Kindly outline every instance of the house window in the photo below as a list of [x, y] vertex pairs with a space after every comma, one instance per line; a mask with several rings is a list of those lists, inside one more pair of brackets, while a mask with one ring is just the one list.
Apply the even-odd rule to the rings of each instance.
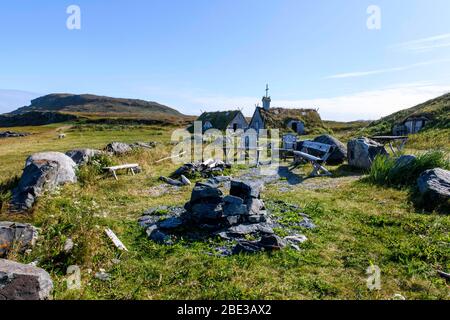
[[204, 125], [203, 126], [203, 130], [205, 131], [213, 127], [212, 123], [209, 121], [205, 121]]
[[233, 131], [237, 131], [238, 127], [238, 125], [239, 124], [235, 123], [233, 125]]

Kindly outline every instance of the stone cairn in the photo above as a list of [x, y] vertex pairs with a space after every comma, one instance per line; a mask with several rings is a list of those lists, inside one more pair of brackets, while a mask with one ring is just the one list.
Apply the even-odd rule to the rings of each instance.
[[[184, 208], [176, 208], [170, 211], [168, 219], [162, 219], [154, 215], [156, 208], [147, 212], [138, 221], [146, 230], [149, 239], [162, 244], [171, 244], [173, 235], [181, 234], [188, 237], [198, 239], [207, 236], [217, 236], [225, 240], [237, 241], [237, 245], [233, 249], [231, 253], [235, 254], [243, 252], [250, 253], [284, 248], [290, 239], [295, 243], [303, 242], [305, 238], [282, 239], [274, 234], [272, 222], [268, 215], [264, 204], [260, 197], [263, 184], [232, 180], [230, 184], [230, 194], [225, 196], [214, 182], [197, 182], [192, 192], [190, 201], [185, 204]], [[258, 241], [245, 241], [247, 235], [259, 237]]]

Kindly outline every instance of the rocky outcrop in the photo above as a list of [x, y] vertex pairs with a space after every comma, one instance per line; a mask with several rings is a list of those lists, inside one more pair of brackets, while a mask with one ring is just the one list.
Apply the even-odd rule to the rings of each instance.
[[37, 229], [30, 224], [26, 224], [11, 222], [0, 222], [0, 258], [5, 257], [8, 253], [13, 248], [22, 252], [34, 246], [38, 235]]
[[334, 146], [334, 150], [333, 151], [327, 160], [327, 163], [331, 165], [338, 165], [343, 163], [347, 158], [347, 149], [345, 145], [340, 141], [334, 137], [330, 135], [322, 135], [317, 137], [312, 141]]
[[49, 275], [45, 270], [29, 265], [22, 264], [8, 260], [0, 259], [0, 300], [46, 300], [51, 299], [51, 295], [53, 288], [53, 283]]
[[[226, 240], [235, 239], [244, 239], [246, 235], [252, 235], [275, 234], [268, 222], [267, 215], [264, 204], [260, 198], [260, 193], [262, 189], [262, 185], [254, 183], [248, 183], [240, 181], [231, 181], [230, 195], [224, 196], [222, 192], [215, 183], [207, 182], [197, 182], [192, 192], [190, 201], [186, 203], [182, 211], [174, 214], [166, 219], [158, 220], [148, 215], [140, 219], [141, 226], [145, 227], [148, 237], [155, 242], [168, 244], [172, 243], [172, 234], [178, 230], [196, 230], [200, 232], [204, 232], [212, 236], [217, 235]], [[150, 214], [155, 213], [152, 210]]]
[[[197, 240], [209, 238], [220, 238], [228, 243], [239, 243], [233, 250], [220, 248], [222, 255], [242, 253], [255, 253], [260, 251], [277, 250], [289, 245], [299, 250], [298, 244], [305, 242], [307, 238], [294, 232], [287, 232], [291, 235], [283, 239], [276, 236], [273, 228], [283, 225], [271, 219], [260, 196], [263, 185], [259, 183], [247, 182], [235, 180], [230, 181], [230, 195], [224, 195], [212, 178], [211, 178], [209, 182], [198, 182], [193, 189], [190, 200], [183, 208], [177, 207], [160, 207], [149, 210], [139, 219], [139, 224], [145, 228], [149, 239], [160, 244], [171, 244], [178, 238]], [[299, 212], [302, 221], [294, 227], [315, 228], [314, 224]], [[251, 241], [247, 240], [248, 235], [261, 240]], [[297, 211], [298, 207], [288, 209]]]
[[8, 131], [0, 131], [0, 138], [18, 137], [22, 137], [30, 135], [29, 133], [24, 133]]
[[439, 168], [435, 168], [426, 171], [421, 174], [417, 181], [417, 185], [419, 190], [429, 207], [434, 207], [449, 201], [450, 199], [450, 171]]
[[373, 161], [377, 155], [382, 155], [389, 156], [383, 145], [365, 137], [349, 140], [347, 147], [347, 151], [348, 163], [352, 166], [358, 168], [368, 170], [372, 165]]
[[70, 157], [77, 165], [84, 165], [88, 163], [91, 159], [98, 155], [102, 153], [102, 151], [93, 149], [77, 149], [66, 152], [66, 155]]
[[76, 166], [75, 162], [65, 154], [57, 152], [45, 152], [32, 155], [26, 161], [22, 176], [17, 187], [12, 192], [12, 202], [11, 200], [12, 209], [16, 211], [26, 211], [32, 208], [37, 198], [47, 190], [52, 190], [56, 187], [68, 183], [73, 183], [77, 181], [76, 171], [75, 173]]
[[75, 121], [82, 118], [77, 116], [55, 112], [38, 112], [33, 111], [20, 114], [8, 114], [0, 115], [0, 127], [13, 127], [46, 125], [47, 124], [64, 122], [69, 121]]

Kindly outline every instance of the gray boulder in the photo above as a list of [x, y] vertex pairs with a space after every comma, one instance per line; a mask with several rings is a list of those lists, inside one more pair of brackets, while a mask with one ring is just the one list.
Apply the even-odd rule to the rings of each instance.
[[70, 157], [77, 165], [82, 165], [86, 164], [93, 158], [98, 155], [102, 153], [100, 150], [90, 149], [77, 149], [66, 152], [66, 155]]
[[194, 203], [200, 201], [215, 201], [220, 202], [223, 194], [221, 190], [216, 187], [218, 186], [210, 183], [201, 182], [197, 182], [194, 188], [193, 189], [191, 196], [191, 203]]
[[258, 215], [253, 215], [246, 217], [246, 218], [249, 223], [259, 223], [266, 222], [267, 220], [267, 218], [265, 214], [262, 214]]
[[163, 232], [155, 225], [154, 225], [147, 228], [146, 231], [148, 238], [149, 239], [157, 243], [162, 244], [171, 244], [171, 240], [170, 236]]
[[222, 208], [220, 203], [206, 203], [200, 202], [202, 203], [197, 203], [192, 206], [187, 219], [195, 223], [207, 223], [217, 221], [222, 215]]
[[384, 146], [372, 140], [365, 137], [360, 137], [362, 138], [353, 139], [348, 142], [347, 149], [348, 163], [352, 166], [358, 168], [368, 170], [372, 165], [373, 161], [377, 155], [382, 155], [389, 156]]
[[247, 201], [248, 213], [250, 215], [259, 215], [261, 210], [264, 210], [265, 208], [263, 201], [259, 199], [252, 198]]
[[168, 230], [175, 229], [183, 225], [183, 221], [181, 218], [177, 217], [171, 217], [169, 218], [164, 220], [158, 223], [159, 227], [159, 228]]
[[340, 141], [334, 137], [330, 135], [323, 135], [316, 137], [313, 141], [333, 146], [335, 147], [333, 151], [329, 157], [327, 161], [327, 163], [331, 165], [335, 165], [342, 164], [347, 158], [347, 149], [345, 145]]
[[409, 170], [411, 167], [415, 162], [417, 158], [413, 155], [403, 155], [399, 157], [398, 157], [395, 162], [393, 167], [391, 169], [391, 174], [396, 174], [394, 175], [402, 174], [405, 170]]
[[267, 234], [274, 234], [273, 230], [268, 224], [264, 223], [259, 223], [257, 224], [240, 224], [217, 232], [217, 234], [224, 239], [241, 238], [245, 237], [246, 235]]
[[157, 143], [152, 141], [150, 142], [137, 142], [131, 145], [129, 145], [133, 148], [139, 148], [152, 149], [156, 147], [157, 145]]
[[51, 295], [53, 288], [53, 283], [49, 275], [45, 270], [29, 265], [22, 264], [8, 260], [0, 259], [0, 300], [46, 300], [51, 299]]
[[231, 195], [224, 197], [223, 211], [223, 215], [227, 217], [230, 216], [236, 216], [243, 215], [247, 214], [248, 210], [247, 206], [243, 203], [243, 199], [239, 198], [240, 197], [230, 196]]
[[259, 198], [263, 187], [263, 183], [255, 182], [247, 182], [236, 180], [232, 180], [231, 182], [230, 191], [230, 195], [238, 197], [243, 199], [246, 200], [250, 198]]
[[396, 159], [394, 166], [397, 167], [406, 167], [411, 165], [416, 161], [417, 157], [413, 155], [403, 155]]
[[5, 257], [12, 248], [16, 248], [22, 252], [34, 246], [38, 235], [37, 229], [30, 224], [26, 224], [11, 222], [0, 222], [0, 258]]
[[68, 183], [73, 183], [77, 181], [76, 170], [76, 164], [72, 159], [63, 153], [55, 152], [45, 152], [32, 155], [26, 161], [22, 176], [17, 187], [12, 192], [12, 198], [11, 205], [13, 210], [20, 211], [26, 211], [32, 208], [37, 197], [43, 194], [44, 191], [54, 189], [58, 186]]
[[115, 155], [122, 155], [128, 153], [132, 151], [132, 147], [128, 144], [119, 142], [112, 142], [105, 147], [106, 151], [111, 153]]
[[450, 200], [450, 171], [439, 168], [432, 169], [427, 170], [420, 175], [417, 181], [418, 188], [423, 197], [435, 206]]

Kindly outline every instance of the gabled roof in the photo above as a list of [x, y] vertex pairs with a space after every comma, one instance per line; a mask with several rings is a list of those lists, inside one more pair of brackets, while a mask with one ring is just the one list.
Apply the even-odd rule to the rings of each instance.
[[196, 121], [202, 121], [204, 124], [207, 120], [208, 121], [212, 124], [213, 128], [215, 128], [219, 130], [224, 130], [228, 127], [230, 122], [242, 111], [238, 110], [233, 110], [231, 111], [225, 111], [209, 112], [205, 112], [201, 115], [199, 117]]
[[281, 128], [286, 127], [290, 120], [302, 121], [306, 126], [311, 127], [323, 127], [323, 124], [319, 114], [316, 110], [312, 109], [301, 109], [279, 108], [271, 108], [268, 110], [258, 107], [259, 112], [264, 122], [266, 128]]

